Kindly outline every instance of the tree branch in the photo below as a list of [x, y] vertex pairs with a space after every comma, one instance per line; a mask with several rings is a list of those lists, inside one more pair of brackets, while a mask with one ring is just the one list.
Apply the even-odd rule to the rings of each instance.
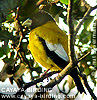
[[87, 89], [91, 96], [92, 96], [93, 100], [97, 100], [97, 98], [93, 92], [93, 91], [90, 87], [87, 81], [86, 74], [85, 76], [83, 73], [82, 78], [84, 81], [84, 83]]
[[96, 9], [97, 9], [97, 5], [93, 7], [89, 7], [87, 11], [82, 19], [76, 26], [74, 30], [75, 30], [75, 36], [77, 34], [81, 26], [85, 21], [88, 17], [91, 12], [92, 11]]
[[74, 61], [75, 63], [76, 59], [74, 48], [74, 40], [75, 42], [74, 33], [74, 27], [72, 17], [72, 13], [73, 1], [71, 0], [69, 0], [68, 11], [68, 16], [67, 17], [69, 28], [68, 42], [68, 46], [69, 58], [70, 62], [73, 64]]
[[[69, 63], [58, 75], [58, 76], [54, 78], [54, 79], [49, 82], [51, 83], [49, 83], [45, 86], [40, 87], [38, 90], [40, 91], [44, 89], [44, 88], [47, 89], [47, 88], [52, 89], [56, 84], [60, 83], [63, 78], [68, 74], [69, 74], [73, 66], [74, 67], [76, 65], [72, 66], [72, 63]], [[39, 94], [43, 94], [45, 92], [40, 93], [38, 92], [37, 91], [34, 95], [32, 100], [34, 100], [36, 97], [37, 94], [37, 98]], [[74, 63], [77, 64], [77, 63], [78, 62]]]
[[92, 53], [90, 52], [89, 52], [83, 56], [79, 59], [78, 60], [77, 62], [79, 62], [84, 59], [89, 55]]
[[[22, 87], [21, 88], [18, 92], [17, 90], [17, 93], [14, 95], [18, 96], [16, 95], [20, 95], [24, 94], [25, 90], [30, 87], [37, 84], [38, 83], [43, 81], [44, 79], [49, 77], [53, 75], [54, 74], [58, 73], [60, 71], [53, 71], [55, 72], [51, 72], [47, 74], [42, 77], [41, 77], [36, 80], [30, 81], [32, 82], [27, 83]], [[23, 90], [23, 91], [22, 92], [22, 90]]]

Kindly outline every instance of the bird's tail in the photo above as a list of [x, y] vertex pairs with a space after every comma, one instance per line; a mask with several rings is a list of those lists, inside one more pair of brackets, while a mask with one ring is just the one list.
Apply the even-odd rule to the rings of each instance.
[[77, 68], [75, 68], [70, 72], [70, 76], [73, 78], [79, 92], [82, 93], [84, 92], [86, 95], [86, 93], [80, 79], [78, 75], [78, 73]]

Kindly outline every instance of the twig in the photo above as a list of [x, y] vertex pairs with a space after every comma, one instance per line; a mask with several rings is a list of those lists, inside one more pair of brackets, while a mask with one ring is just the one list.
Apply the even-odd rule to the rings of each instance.
[[87, 89], [94, 100], [97, 100], [97, 98], [93, 92], [93, 91], [90, 87], [87, 81], [86, 74], [85, 76], [83, 73], [82, 78], [84, 81], [84, 83]]
[[[46, 78], [52, 76], [54, 74], [58, 73], [60, 71], [53, 71], [55, 72], [51, 72], [42, 77], [41, 77], [36, 80], [30, 81], [32, 82], [27, 83], [22, 87], [21, 88], [15, 95], [18, 96], [16, 95], [20, 95], [24, 94], [25, 90], [31, 86], [35, 85], [40, 82], [41, 82]], [[23, 90], [23, 91], [22, 92], [22, 90]]]
[[40, 5], [44, 0], [39, 0], [36, 4], [36, 5]]
[[19, 35], [20, 37], [19, 42], [16, 48], [17, 52], [15, 59], [17, 59], [18, 53], [20, 58], [23, 62], [27, 62], [26, 63], [29, 67], [30, 70], [31, 68], [31, 66], [27, 58], [26, 59], [25, 51], [23, 56], [23, 52], [21, 52], [20, 46], [21, 46], [23, 38], [24, 38], [23, 31], [23, 27], [19, 20], [19, 6], [17, 9], [17, 12], [15, 20], [17, 20], [19, 27], [19, 32], [20, 30]]
[[97, 5], [93, 7], [89, 7], [87, 11], [82, 19], [77, 25], [74, 30], [75, 30], [75, 36], [77, 34], [81, 26], [88, 17], [91, 12], [92, 11], [96, 9], [97, 9]]
[[79, 62], [84, 59], [89, 55], [92, 53], [90, 52], [89, 52], [83, 56], [79, 59], [78, 60], [77, 62]]
[[19, 7], [17, 8], [17, 12], [16, 16], [15, 21], [17, 21], [17, 24], [18, 22], [20, 32], [19, 33], [20, 37], [19, 42], [16, 48], [17, 52], [16, 58], [14, 59], [17, 59], [18, 51], [20, 50], [20, 46], [22, 42], [23, 36], [23, 29], [21, 24], [19, 20], [18, 21], [19, 17]]
[[82, 5], [88, 8], [91, 6], [84, 0], [81, 0]]

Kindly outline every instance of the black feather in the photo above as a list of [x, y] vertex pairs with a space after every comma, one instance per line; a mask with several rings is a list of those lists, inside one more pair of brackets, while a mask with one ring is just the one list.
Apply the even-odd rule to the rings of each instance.
[[[45, 40], [43, 38], [39, 37], [39, 41], [41, 41], [41, 43], [42, 43], [48, 57], [50, 57], [56, 65], [58, 65], [62, 70], [64, 67], [65, 66], [69, 63], [68, 62], [59, 57], [54, 51], [50, 51], [47, 46]], [[82, 92], [86, 93], [82, 84], [78, 75], [78, 71], [77, 68], [75, 68], [70, 72], [70, 76], [73, 78], [79, 92], [82, 93]]]

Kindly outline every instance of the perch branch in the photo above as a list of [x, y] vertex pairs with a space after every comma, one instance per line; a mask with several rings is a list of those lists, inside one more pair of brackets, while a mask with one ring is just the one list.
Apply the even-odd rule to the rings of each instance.
[[[72, 63], [69, 63], [58, 75], [58, 76], [54, 78], [54, 79], [49, 82], [51, 83], [49, 83], [45, 86], [40, 87], [38, 90], [40, 91], [44, 89], [44, 88], [47, 89], [47, 88], [52, 89], [56, 84], [60, 83], [63, 78], [69, 73], [70, 73], [70, 72], [73, 66], [74, 67], [76, 65], [72, 66]], [[34, 100], [36, 97], [37, 95], [37, 98], [39, 94], [43, 95], [44, 92], [40, 93], [42, 92], [36, 92], [34, 95], [32, 100]], [[75, 64], [77, 64], [76, 62]]]
[[[55, 71], [53, 72], [47, 73], [47, 74], [42, 77], [41, 77], [36, 80], [30, 81], [32, 82], [27, 83], [22, 87], [21, 88], [15, 95], [18, 96], [16, 95], [20, 95], [24, 94], [25, 90], [30, 87], [37, 84], [38, 83], [43, 81], [44, 79], [49, 77], [53, 75], [54, 74], [58, 73], [60, 71]], [[22, 92], [22, 90], [23, 90], [23, 91]]]
[[88, 17], [91, 12], [96, 9], [97, 9], [97, 5], [93, 7], [89, 7], [87, 11], [82, 19], [77, 25], [74, 30], [75, 30], [75, 36], [77, 34], [81, 26]]

